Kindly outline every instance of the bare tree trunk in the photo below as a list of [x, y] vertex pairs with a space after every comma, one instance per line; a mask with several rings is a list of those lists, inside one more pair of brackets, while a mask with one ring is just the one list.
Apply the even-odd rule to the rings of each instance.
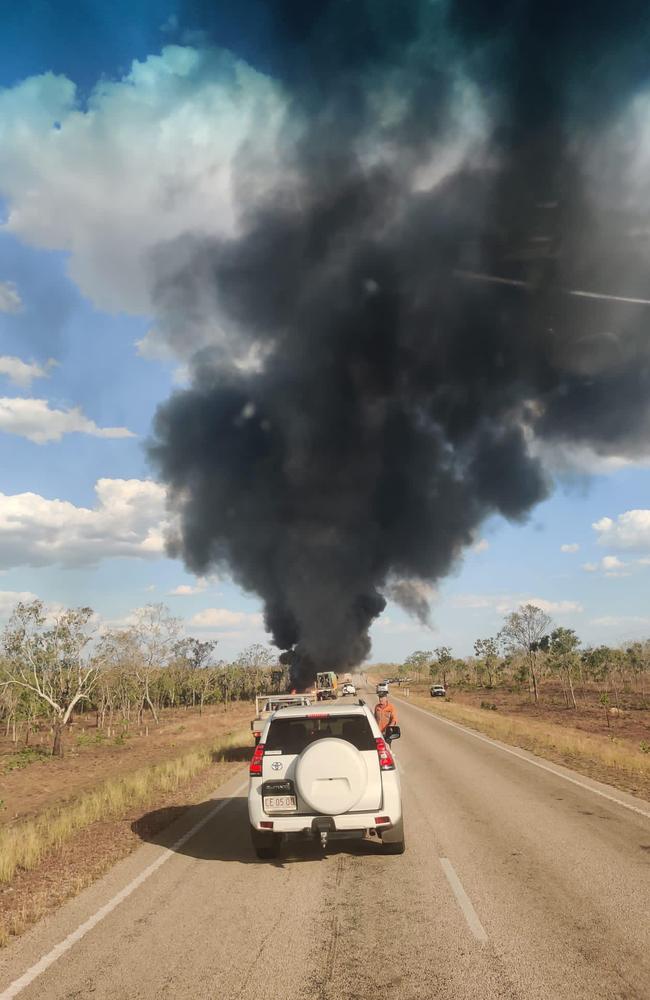
[[570, 670], [567, 670], [567, 678], [572, 700], [573, 708], [577, 710], [577, 705], [574, 692]]
[[578, 661], [578, 666], [580, 678], [580, 684], [583, 700], [584, 701], [586, 694], [585, 682], [585, 678], [581, 658]]
[[565, 704], [568, 709], [569, 707], [569, 700], [564, 678], [560, 673], [560, 681], [563, 695], [565, 700]]
[[54, 724], [54, 738], [52, 750], [52, 756], [63, 758], [64, 754], [63, 737], [63, 725], [61, 720], [57, 719]]
[[149, 684], [147, 679], [145, 687], [145, 701], [148, 705], [150, 709], [154, 719], [155, 723], [158, 724], [158, 716], [155, 708], [149, 694]]
[[537, 704], [539, 700], [538, 691], [538, 687], [536, 674], [535, 667], [535, 661], [533, 652], [531, 651], [529, 655], [530, 674], [532, 683], [534, 701]]

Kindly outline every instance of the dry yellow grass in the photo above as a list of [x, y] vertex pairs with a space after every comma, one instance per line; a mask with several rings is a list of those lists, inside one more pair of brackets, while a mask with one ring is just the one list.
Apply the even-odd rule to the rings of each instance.
[[419, 705], [432, 713], [467, 726], [503, 742], [524, 748], [543, 756], [553, 753], [570, 758], [573, 762], [598, 763], [607, 768], [650, 781], [650, 756], [609, 738], [582, 734], [553, 723], [515, 717], [492, 711], [454, 703], [437, 701], [433, 703], [425, 697], [412, 694], [408, 701]]
[[81, 830], [97, 821], [119, 818], [134, 808], [147, 805], [156, 797], [173, 791], [206, 769], [234, 746], [240, 746], [251, 737], [247, 730], [219, 740], [211, 746], [195, 750], [170, 761], [137, 770], [132, 773], [104, 782], [94, 790], [65, 805], [44, 812], [33, 819], [11, 826], [0, 828], [0, 883], [8, 883], [18, 869], [29, 870], [35, 868], [49, 852], [58, 848]]

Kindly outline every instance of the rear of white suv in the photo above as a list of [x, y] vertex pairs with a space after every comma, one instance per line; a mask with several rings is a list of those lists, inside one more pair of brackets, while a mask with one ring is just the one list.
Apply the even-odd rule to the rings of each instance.
[[381, 839], [385, 853], [404, 853], [404, 837], [399, 776], [394, 759], [366, 705], [340, 705], [280, 709], [267, 722], [250, 765], [249, 815], [253, 845], [259, 858], [277, 857], [283, 835], [313, 836], [325, 847], [329, 838], [352, 838], [375, 835]]

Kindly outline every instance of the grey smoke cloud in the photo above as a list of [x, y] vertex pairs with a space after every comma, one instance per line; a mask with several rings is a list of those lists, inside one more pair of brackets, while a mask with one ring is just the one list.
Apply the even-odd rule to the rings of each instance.
[[[387, 4], [319, 3], [310, 14], [288, 2], [277, 5], [278, 70], [294, 100], [300, 128], [286, 131], [286, 177], [267, 199], [242, 201], [242, 231], [233, 238], [210, 238], [196, 232], [158, 251], [156, 300], [168, 337], [186, 348], [200, 327], [189, 386], [158, 409], [150, 451], [183, 525], [177, 552], [195, 574], [224, 565], [241, 585], [264, 599], [266, 624], [299, 680], [310, 680], [315, 667], [340, 668], [359, 663], [370, 651], [368, 628], [393, 595], [426, 621], [426, 596], [403, 581], [436, 581], [447, 573], [489, 514], [520, 521], [553, 486], [534, 443], [584, 445], [601, 454], [635, 454], [647, 444], [650, 391], [649, 308], [641, 304], [570, 296], [571, 288], [642, 298], [648, 290], [647, 258], [631, 233], [632, 214], [620, 198], [605, 206], [594, 197], [584, 157], [643, 82], [639, 43], [648, 26], [638, 4], [589, 5], [589, 29], [575, 11], [546, 4], [407, 4], [397, 32]], [[475, 94], [482, 156], [473, 140], [450, 158], [459, 95]], [[611, 152], [610, 175], [624, 167], [624, 151]]]

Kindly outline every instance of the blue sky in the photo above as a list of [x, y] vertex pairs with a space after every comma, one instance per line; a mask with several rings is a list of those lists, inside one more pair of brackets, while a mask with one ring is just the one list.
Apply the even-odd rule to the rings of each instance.
[[[230, 657], [251, 641], [265, 641], [258, 600], [223, 576], [198, 581], [163, 553], [166, 518], [163, 489], [154, 483], [144, 448], [155, 409], [183, 380], [184, 357], [171, 354], [155, 327], [154, 307], [147, 283], [147, 257], [159, 241], [176, 237], [193, 225], [229, 232], [228, 170], [248, 122], [255, 122], [263, 101], [265, 126], [258, 126], [261, 150], [273, 149], [273, 113], [282, 107], [282, 87], [266, 75], [273, 59], [264, 46], [266, 23], [254, 4], [244, 19], [236, 4], [223, 4], [215, 14], [156, 0], [136, 5], [114, 1], [59, 4], [42, 1], [3, 5], [0, 75], [0, 615], [5, 617], [20, 596], [35, 595], [52, 604], [91, 604], [106, 622], [126, 622], [132, 610], [150, 601], [165, 601], [192, 634], [218, 637], [220, 655]], [[432, 595], [432, 628], [425, 628], [392, 604], [373, 628], [373, 659], [398, 661], [415, 649], [449, 644], [457, 654], [470, 654], [475, 637], [496, 634], [506, 612], [531, 599], [547, 609], [557, 623], [574, 627], [584, 641], [617, 643], [650, 634], [647, 594], [650, 577], [650, 470], [643, 464], [604, 462], [592, 455], [545, 456], [558, 487], [523, 525], [495, 519], [484, 525], [479, 543]], [[216, 65], [202, 31], [207, 25], [216, 40], [235, 55], [216, 84], [208, 71]]]

